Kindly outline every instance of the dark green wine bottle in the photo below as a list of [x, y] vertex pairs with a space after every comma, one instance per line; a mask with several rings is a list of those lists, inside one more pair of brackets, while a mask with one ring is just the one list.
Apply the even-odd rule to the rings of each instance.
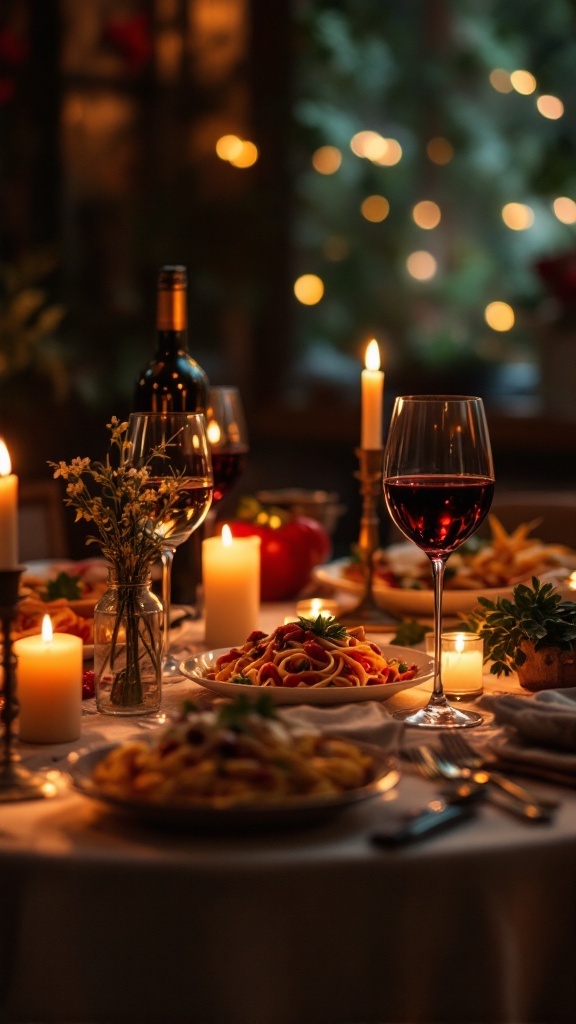
[[200, 366], [189, 354], [187, 335], [187, 267], [166, 265], [161, 268], [158, 281], [157, 306], [157, 333], [158, 347], [153, 359], [139, 376], [135, 389], [133, 409], [138, 412], [163, 412], [168, 411], [205, 412], [208, 398], [208, 378]]

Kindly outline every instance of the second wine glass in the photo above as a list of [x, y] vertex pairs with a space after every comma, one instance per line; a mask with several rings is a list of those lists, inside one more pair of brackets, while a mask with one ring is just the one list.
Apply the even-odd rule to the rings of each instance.
[[385, 449], [383, 483], [385, 500], [392, 519], [405, 536], [426, 553], [431, 563], [434, 588], [434, 682], [433, 693], [427, 706], [415, 711], [401, 712], [396, 716], [410, 725], [424, 727], [468, 727], [480, 724], [482, 716], [473, 711], [456, 709], [449, 704], [443, 691], [441, 673], [442, 598], [445, 566], [448, 558], [480, 525], [490, 508], [494, 487], [494, 475], [489, 437], [482, 400], [475, 396], [402, 396], [396, 399]]
[[241, 398], [238, 389], [232, 386], [212, 386], [209, 390], [209, 396], [207, 412], [207, 433], [211, 450], [214, 478], [213, 502], [217, 503], [222, 500], [243, 471], [248, 453], [248, 436]]
[[150, 477], [149, 484], [151, 489], [160, 489], [164, 478], [178, 473], [186, 479], [186, 485], [177, 504], [166, 518], [156, 523], [156, 532], [162, 539], [162, 602], [164, 607], [163, 648], [163, 678], [167, 680], [180, 676], [179, 662], [170, 655], [170, 618], [172, 563], [176, 547], [184, 543], [201, 524], [207, 515], [212, 500], [213, 478], [210, 450], [206, 432], [205, 418], [203, 414], [177, 412], [154, 413], [143, 412], [130, 414], [127, 438], [129, 445], [127, 456], [137, 468], [149, 459], [151, 449], [162, 448], [165, 453], [149, 462]]

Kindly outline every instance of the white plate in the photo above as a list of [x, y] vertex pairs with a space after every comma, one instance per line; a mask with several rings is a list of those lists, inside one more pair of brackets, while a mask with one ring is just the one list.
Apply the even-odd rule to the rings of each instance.
[[381, 748], [363, 742], [353, 741], [361, 750], [372, 755], [375, 763], [374, 779], [366, 785], [336, 795], [295, 798], [276, 803], [238, 805], [227, 808], [148, 802], [134, 798], [122, 798], [110, 795], [93, 781], [92, 772], [95, 766], [114, 746], [100, 748], [83, 755], [68, 768], [74, 788], [86, 796], [149, 823], [187, 830], [235, 830], [273, 828], [299, 825], [328, 818], [352, 804], [383, 794], [393, 788], [400, 779], [395, 759], [383, 752]]
[[433, 674], [433, 663], [426, 653], [409, 648], [388, 645], [380, 648], [384, 657], [418, 665], [418, 672], [414, 678], [393, 683], [354, 687], [306, 688], [262, 687], [215, 680], [206, 678], [205, 673], [213, 667], [220, 656], [228, 652], [227, 648], [218, 649], [197, 655], [181, 663], [180, 669], [184, 675], [196, 683], [222, 696], [233, 697], [243, 694], [255, 698], [264, 692], [277, 704], [299, 704], [332, 705], [371, 700], [378, 701], [385, 700], [402, 690], [418, 685], [430, 679]]
[[[399, 617], [415, 616], [434, 617], [434, 599], [432, 590], [418, 590], [389, 587], [375, 579], [374, 584], [374, 599], [379, 607]], [[494, 600], [499, 596], [512, 597], [513, 587], [503, 588], [486, 588], [479, 590], [459, 590], [445, 588], [443, 598], [443, 615], [454, 616], [460, 613], [467, 614], [477, 606], [479, 595]], [[345, 576], [344, 569], [350, 560], [344, 558], [315, 568], [312, 575], [318, 582], [330, 587], [336, 592], [355, 593], [360, 601], [364, 592], [363, 583]]]

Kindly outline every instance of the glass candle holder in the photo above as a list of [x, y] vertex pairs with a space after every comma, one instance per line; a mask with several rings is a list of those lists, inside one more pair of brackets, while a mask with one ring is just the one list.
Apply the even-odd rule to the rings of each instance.
[[[441, 636], [441, 668], [443, 689], [449, 698], [458, 701], [472, 700], [483, 693], [483, 641], [480, 635], [466, 632], [444, 632]], [[426, 652], [434, 658], [434, 634], [430, 633], [426, 635]]]

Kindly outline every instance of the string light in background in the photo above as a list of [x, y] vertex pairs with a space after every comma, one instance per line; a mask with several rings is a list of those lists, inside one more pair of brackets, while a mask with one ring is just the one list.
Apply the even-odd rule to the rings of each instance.
[[255, 144], [248, 140], [244, 140], [235, 135], [225, 135], [218, 139], [216, 143], [216, 152], [218, 157], [238, 168], [246, 168], [254, 165], [258, 159], [258, 150]]
[[441, 217], [441, 210], [437, 203], [429, 200], [422, 200], [413, 207], [412, 213], [413, 219], [417, 226], [423, 229], [428, 230], [434, 229], [440, 223]]
[[385, 220], [389, 213], [390, 208], [388, 200], [384, 196], [378, 195], [372, 195], [363, 200], [361, 207], [361, 211], [363, 216], [369, 221], [376, 223]]
[[314, 305], [321, 301], [324, 294], [324, 285], [322, 279], [314, 274], [307, 274], [299, 277], [294, 284], [294, 293], [298, 301], [305, 305]]
[[497, 68], [490, 71], [489, 80], [493, 88], [497, 91], [503, 93], [509, 93], [513, 91], [513, 86], [511, 81], [509, 72], [501, 68]]
[[438, 165], [445, 165], [451, 162], [454, 156], [454, 148], [447, 138], [441, 137], [434, 137], [428, 141], [426, 148], [427, 155], [430, 161]]
[[552, 120], [556, 120], [562, 117], [564, 113], [564, 104], [558, 97], [551, 95], [540, 95], [536, 101], [536, 105], [539, 112], [542, 116]]
[[338, 148], [330, 145], [319, 147], [312, 155], [312, 163], [315, 170], [324, 175], [329, 175], [333, 174], [340, 168], [342, 161], [342, 154]]
[[502, 301], [495, 301], [488, 304], [484, 311], [484, 315], [487, 325], [496, 331], [503, 332], [511, 330], [515, 322], [515, 316], [512, 307], [508, 304]]
[[510, 75], [510, 81], [512, 86], [515, 91], [523, 95], [529, 95], [535, 92], [537, 87], [537, 83], [533, 74], [526, 70], [515, 70]]
[[434, 277], [437, 271], [437, 262], [434, 256], [430, 253], [424, 250], [420, 250], [414, 252], [409, 255], [406, 261], [406, 266], [409, 274], [415, 279], [421, 281], [429, 280]]
[[565, 224], [572, 224], [576, 223], [576, 202], [568, 197], [559, 197], [553, 201], [553, 210], [558, 220]]
[[534, 220], [534, 213], [531, 207], [525, 204], [517, 203], [512, 202], [505, 205], [502, 210], [502, 218], [506, 226], [512, 230], [521, 231], [532, 227]]
[[382, 137], [378, 132], [366, 130], [355, 134], [350, 141], [350, 148], [355, 155], [382, 166], [392, 166], [398, 163], [402, 157], [402, 148], [396, 139]]

